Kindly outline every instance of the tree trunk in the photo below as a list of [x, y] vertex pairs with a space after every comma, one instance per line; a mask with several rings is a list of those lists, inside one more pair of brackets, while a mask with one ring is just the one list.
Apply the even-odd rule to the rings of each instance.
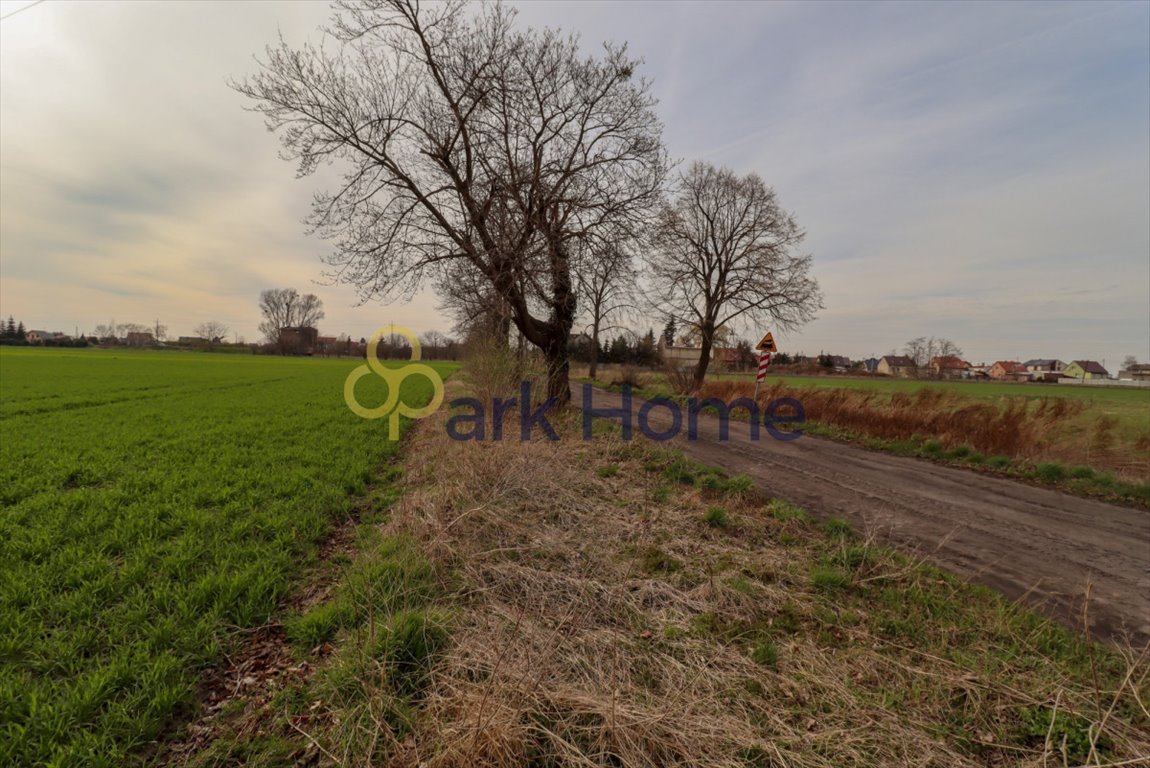
[[555, 398], [558, 405], [563, 406], [570, 402], [571, 398], [569, 379], [569, 361], [565, 341], [566, 333], [563, 339], [555, 339], [555, 343], [549, 344], [545, 352], [547, 363], [547, 398]]
[[597, 319], [593, 324], [592, 333], [592, 342], [589, 354], [589, 377], [592, 381], [596, 381], [599, 346], [599, 324]]
[[696, 391], [702, 388], [709, 365], [712, 347], [713, 329], [705, 326], [701, 328], [701, 345], [700, 358], [696, 367], [694, 378], [694, 387]]
[[548, 397], [555, 397], [558, 405], [565, 406], [570, 400], [568, 342], [571, 330], [574, 324], [577, 301], [572, 282], [566, 243], [556, 236], [556, 229], [550, 229], [548, 233], [551, 279], [551, 320], [545, 351], [548, 367]]

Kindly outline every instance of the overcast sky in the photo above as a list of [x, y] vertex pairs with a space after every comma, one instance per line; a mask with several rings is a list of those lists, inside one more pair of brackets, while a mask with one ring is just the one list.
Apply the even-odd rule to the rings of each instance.
[[[802, 331], [782, 335], [783, 350], [881, 356], [920, 334], [951, 337], [973, 362], [1043, 357], [1104, 359], [1113, 372], [1126, 354], [1150, 360], [1150, 3], [685, 3], [519, 3], [521, 23], [577, 31], [588, 49], [607, 39], [628, 42], [654, 85], [671, 154], [760, 174], [804, 227], [827, 308]], [[212, 318], [255, 341], [260, 289], [292, 286], [319, 294], [328, 310], [321, 332], [365, 337], [386, 322], [448, 331], [430, 293], [405, 304], [357, 306], [352, 288], [322, 284], [324, 242], [305, 236], [302, 221], [319, 180], [294, 178], [293, 165], [278, 159], [279, 142], [225, 82], [255, 71], [252, 57], [281, 32], [289, 42], [316, 41], [329, 13], [326, 3], [47, 2], [0, 21], [0, 311], [40, 330], [89, 331], [99, 322], [162, 322], [179, 335]], [[28, 5], [28, 0], [1, 1], [0, 16]]]

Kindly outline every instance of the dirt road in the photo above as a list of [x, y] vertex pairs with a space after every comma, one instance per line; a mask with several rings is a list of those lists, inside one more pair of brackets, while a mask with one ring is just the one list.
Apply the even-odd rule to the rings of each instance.
[[[752, 477], [765, 492], [801, 506], [817, 518], [841, 517], [851, 520], [857, 531], [873, 532], [879, 540], [928, 559], [1012, 599], [1021, 598], [1081, 631], [1083, 597], [1091, 584], [1090, 620], [1092, 636], [1128, 640], [1140, 647], [1150, 641], [1150, 511], [1122, 507], [960, 469], [875, 452], [806, 435], [789, 443], [774, 439], [762, 430], [758, 441], [751, 441], [749, 425], [731, 419], [729, 440], [720, 441], [717, 417], [701, 416], [697, 440], [686, 440], [686, 418], [676, 444], [694, 459]], [[621, 395], [593, 389], [593, 409], [621, 408]], [[671, 426], [665, 407], [652, 410], [647, 421], [654, 431]], [[582, 384], [573, 387], [574, 402], [583, 404]], [[636, 415], [641, 402], [636, 398], [632, 405]]]

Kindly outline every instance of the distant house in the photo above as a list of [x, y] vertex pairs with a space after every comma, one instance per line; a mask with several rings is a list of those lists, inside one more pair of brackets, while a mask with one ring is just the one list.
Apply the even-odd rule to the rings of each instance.
[[318, 342], [318, 330], [313, 327], [289, 327], [281, 328], [279, 332], [278, 344], [282, 352], [294, 354], [311, 355], [315, 352]]
[[47, 342], [65, 340], [69, 338], [64, 334], [60, 332], [51, 332], [39, 330], [28, 330], [25, 335], [25, 340], [31, 344], [42, 344]]
[[939, 356], [932, 359], [930, 365], [933, 375], [939, 378], [964, 378], [969, 377], [971, 367], [969, 363], [955, 356]]
[[738, 368], [739, 356], [739, 349], [732, 347], [714, 348], [712, 358], [712, 362], [724, 369], [732, 372]]
[[877, 374], [895, 377], [912, 377], [918, 368], [910, 357], [903, 355], [889, 355], [881, 358], [878, 362], [876, 369]]
[[129, 346], [148, 346], [156, 344], [156, 340], [152, 332], [137, 332], [133, 331], [128, 333], [125, 340]]
[[1150, 364], [1136, 364], [1128, 368], [1120, 371], [1119, 376], [1120, 380], [1146, 381], [1150, 381]]
[[989, 368], [988, 374], [990, 378], [998, 380], [1026, 380], [1030, 377], [1025, 367], [1022, 363], [1015, 361], [998, 361]]
[[[701, 353], [701, 347], [674, 346], [666, 344], [665, 339], [660, 337], [658, 348], [659, 354], [664, 364], [677, 367], [688, 366], [697, 366]], [[715, 360], [718, 351], [718, 347], [712, 347], [712, 360]]]
[[1062, 372], [1064, 376], [1084, 380], [1110, 378], [1109, 374], [1104, 367], [1095, 361], [1074, 361], [1064, 367]]
[[1064, 370], [1065, 365], [1062, 361], [1054, 359], [1035, 359], [1024, 362], [1023, 365], [1029, 373], [1057, 373]]
[[848, 357], [840, 355], [831, 355], [830, 359], [833, 369], [838, 372], [844, 372], [850, 369], [851, 365], [851, 361]]

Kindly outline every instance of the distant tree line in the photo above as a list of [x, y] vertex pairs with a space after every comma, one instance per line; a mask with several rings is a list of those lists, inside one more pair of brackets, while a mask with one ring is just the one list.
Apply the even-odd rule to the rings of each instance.
[[568, 346], [568, 354], [573, 361], [590, 364], [594, 361], [609, 364], [619, 364], [651, 367], [659, 364], [658, 342], [653, 330], [649, 330], [643, 337], [630, 332], [620, 333], [610, 340], [605, 339], [597, 345], [591, 334], [579, 334], [572, 338]]
[[34, 345], [60, 347], [87, 347], [91, 341], [83, 335], [75, 338], [65, 335], [43, 339], [29, 339], [27, 329], [22, 321], [18, 322], [10, 315], [6, 322], [0, 323], [0, 345], [17, 346]]
[[0, 332], [0, 343], [11, 344], [19, 344], [26, 343], [26, 331], [23, 321], [17, 323], [10, 314], [7, 321], [2, 327], [2, 332]]

